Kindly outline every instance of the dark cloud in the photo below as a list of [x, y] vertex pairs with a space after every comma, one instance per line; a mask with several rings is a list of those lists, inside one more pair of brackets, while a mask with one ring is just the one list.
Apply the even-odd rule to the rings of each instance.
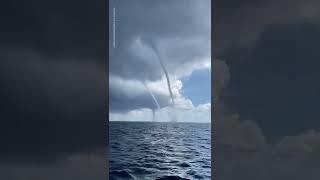
[[22, 155], [48, 153], [52, 151], [64, 152], [65, 151], [83, 151], [88, 147], [92, 148], [103, 147], [105, 138], [105, 131], [104, 121], [105, 117], [105, 90], [104, 73], [98, 65], [92, 63], [78, 62], [66, 59], [63, 61], [51, 61], [29, 49], [25, 50], [21, 49], [10, 49], [1, 53], [1, 73], [2, 81], [1, 98], [2, 96], [1, 121], [3, 124], [1, 133], [3, 138], [1, 152], [8, 154], [22, 153]]
[[[94, 155], [97, 150], [105, 152], [107, 140], [107, 126], [106, 122], [107, 114], [106, 48], [105, 43], [106, 32], [105, 1], [56, 1], [52, 2], [34, 1], [30, 2], [14, 1], [8, 1], [1, 4], [1, 11], [0, 76], [0, 159], [1, 169], [7, 168], [20, 166], [20, 164], [36, 164], [41, 163], [48, 164], [65, 162], [65, 158], [73, 155], [90, 152]], [[5, 179], [17, 179], [12, 175], [3, 177], [1, 172], [1, 177]], [[36, 171], [30, 171], [29, 177], [34, 179]]]
[[[320, 55], [317, 49], [320, 38], [319, 34], [320, 30], [320, 25], [307, 24], [281, 25], [271, 26], [264, 31], [258, 39], [252, 49], [250, 54], [244, 61], [240, 61], [231, 55], [224, 57], [230, 61], [230, 67], [232, 74], [230, 89], [232, 90], [233, 96], [229, 98], [232, 99], [232, 104], [240, 110], [245, 117], [259, 121], [265, 130], [272, 134], [297, 133], [309, 128], [318, 127], [320, 125], [316, 120], [318, 116], [316, 105], [320, 97], [318, 93], [320, 88], [317, 82], [319, 75], [317, 68], [320, 65], [318, 61]], [[291, 128], [286, 128], [289, 122]], [[283, 132], [284, 128], [288, 130]], [[277, 124], [277, 128], [273, 127]]]
[[[318, 121], [317, 104], [319, 100], [318, 70], [319, 62], [318, 44], [320, 36], [319, 2], [311, 0], [279, 1], [248, 0], [238, 1], [229, 0], [225, 1], [215, 1], [213, 22], [214, 44], [214, 57], [227, 61], [231, 76], [229, 86], [221, 93], [223, 104], [223, 111], [221, 121], [216, 123], [216, 179], [299, 179], [304, 178], [316, 180], [319, 176], [316, 163], [319, 159], [319, 137], [318, 133], [320, 125]], [[236, 113], [241, 116], [230, 117], [231, 113]]]
[[48, 163], [44, 164], [20, 163], [0, 163], [0, 170], [1, 178], [10, 180], [23, 179], [32, 179], [37, 180], [46, 179], [50, 180], [63, 179], [73, 179], [77, 180], [98, 179], [107, 179], [108, 175], [106, 171], [107, 171], [105, 164], [105, 155], [104, 151], [102, 152], [96, 152], [89, 157], [90, 161], [88, 161], [88, 155], [79, 153], [73, 154], [68, 156], [64, 159], [58, 162], [49, 164]]
[[238, 46], [249, 45], [254, 42], [266, 26], [278, 24], [292, 24], [304, 22], [319, 22], [320, 18], [320, 14], [318, 10], [320, 6], [320, 2], [316, 0], [283, 0], [279, 1], [275, 0], [218, 0], [213, 2], [213, 35], [214, 39], [213, 44], [214, 50], [217, 54], [225, 50], [222, 49], [232, 46]]
[[266, 134], [263, 134], [258, 124], [251, 121], [244, 121], [237, 115], [226, 115], [222, 120], [216, 122], [216, 131], [217, 135], [215, 141], [216, 141], [215, 162], [216, 166], [215, 177], [228, 180], [235, 179], [277, 179], [299, 179], [304, 178], [313, 179], [317, 179], [320, 175], [316, 167], [319, 159], [320, 141], [319, 131], [311, 130], [291, 136], [282, 137], [273, 143], [266, 141]]
[[106, 34], [105, 21], [105, 8], [100, 1], [63, 1], [45, 2], [37, 0], [28, 3], [17, 0], [13, 1], [6, 1], [1, 4], [1, 42], [4, 44], [20, 45], [24, 47], [31, 47], [36, 49], [51, 56], [80, 56], [95, 57], [96, 61], [97, 62], [101, 63], [104, 57], [105, 45], [104, 47]]

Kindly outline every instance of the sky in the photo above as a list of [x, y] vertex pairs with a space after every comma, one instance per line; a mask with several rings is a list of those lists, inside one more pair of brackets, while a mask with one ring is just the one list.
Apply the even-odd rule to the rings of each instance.
[[[320, 86], [316, 82], [319, 74], [317, 69], [320, 65], [318, 61], [319, 55], [317, 48], [317, 43], [319, 39], [319, 16], [318, 11], [312, 11], [320, 4], [316, 1], [294, 1], [289, 5], [284, 1], [280, 3], [269, 1], [261, 1], [262, 4], [256, 3], [249, 1], [235, 8], [236, 2], [231, 5], [217, 1], [216, 24], [214, 27], [216, 41], [214, 41], [216, 51], [215, 58], [224, 60], [229, 66], [231, 77], [228, 88], [224, 93], [225, 102], [228, 102], [229, 108], [227, 111], [239, 113], [246, 119], [251, 119], [260, 123], [265, 132], [279, 136], [290, 134], [292, 135], [319, 126], [319, 122], [316, 120], [318, 115], [316, 105], [319, 99], [318, 91]], [[243, 31], [255, 37], [249, 37], [242, 39], [232, 37], [232, 35], [238, 34]], [[236, 26], [237, 32], [228, 32], [233, 30], [227, 27], [230, 23]], [[226, 10], [233, 9], [232, 14], [227, 14], [220, 12], [224, 8]], [[287, 119], [290, 119], [290, 126], [285, 133], [283, 131], [288, 125]], [[236, 24], [237, 19], [244, 19], [238, 22], [239, 26]], [[287, 10], [283, 11], [285, 6], [289, 6]], [[278, 128], [273, 128], [276, 123]], [[221, 42], [217, 39], [220, 38]]]
[[[226, 66], [216, 65], [216, 69], [221, 70], [222, 77], [231, 77], [227, 82], [218, 78], [217, 82], [226, 82], [219, 94], [221, 109], [221, 118], [216, 120], [215, 126], [216, 138], [212, 143], [216, 143], [216, 179], [232, 180], [237, 179], [273, 179], [277, 180], [288, 179], [292, 180], [299, 179], [317, 179], [320, 175], [316, 164], [319, 160], [320, 141], [319, 130], [320, 125], [318, 107], [320, 86], [318, 82], [319, 74], [319, 54], [320, 26], [319, 1], [313, 0], [242, 0], [216, 0], [213, 4], [213, 60], [218, 59], [224, 62]], [[213, 75], [218, 72], [213, 69]]]
[[[166, 115], [171, 111], [176, 111], [179, 117], [178, 121], [199, 122], [210, 122], [211, 91], [210, 90], [211, 82], [210, 78], [211, 60], [211, 2], [208, 0], [199, 1], [187, 0], [182, 3], [178, 0], [169, 1], [159, 1], [152, 3], [146, 0], [141, 0], [127, 1], [120, 0], [111, 2], [109, 16], [109, 37], [115, 37], [115, 46], [113, 48], [114, 38], [110, 38], [109, 43], [109, 113], [110, 121], [152, 121], [152, 109], [156, 109], [156, 113], [157, 121], [170, 121], [170, 115]], [[168, 72], [171, 83], [173, 95], [175, 103], [173, 110], [170, 96], [165, 77], [165, 74], [159, 62], [158, 57], [160, 58]], [[158, 109], [154, 101], [147, 88], [153, 93], [158, 102], [160, 109]], [[115, 23], [113, 23], [113, 8], [115, 8]], [[194, 117], [189, 115], [194, 113]], [[146, 83], [147, 89], [143, 84]], [[115, 34], [113, 29], [115, 26]]]
[[[106, 179], [105, 170], [105, 151], [107, 138], [106, 121], [106, 115], [107, 85], [105, 76], [106, 68], [106, 29], [105, 5], [103, 1], [59, 1], [36, 1], [28, 2], [18, 0], [16, 1], [2, 1], [0, 8], [1, 27], [0, 32], [0, 85], [0, 179]], [[88, 169], [88, 153], [91, 154], [91, 163], [92, 169]]]
[[211, 73], [210, 69], [205, 69], [203, 70], [195, 70], [191, 75], [187, 77], [182, 79], [183, 86], [181, 92], [185, 97], [191, 100], [194, 105], [196, 105], [203, 104], [211, 102]]
[[[160, 66], [141, 55], [152, 55], [147, 48], [138, 49], [142, 46], [134, 37], [148, 34], [147, 38], [154, 37], [164, 55], [176, 60], [166, 62], [175, 88], [174, 95], [180, 100], [179, 105], [193, 107], [191, 113], [196, 109], [210, 109], [211, 105], [201, 100], [201, 96], [194, 97], [191, 92], [200, 81], [189, 82], [185, 79], [196, 79], [208, 66], [208, 58], [212, 57], [211, 63], [217, 62], [215, 69], [222, 70], [225, 79], [217, 79], [222, 89], [220, 97], [224, 119], [215, 123], [216, 137], [212, 139], [217, 145], [215, 158], [217, 177], [224, 180], [243, 179], [280, 179], [302, 179], [317, 180], [320, 175], [318, 169], [320, 140], [317, 107], [319, 97], [318, 72], [319, 62], [318, 46], [320, 30], [319, 24], [320, 2], [315, 0], [212, 0], [212, 48], [210, 44], [210, 15], [209, 6], [203, 0], [189, 2], [182, 6], [172, 0], [169, 5], [159, 1], [126, 1], [127, 6], [118, 7], [118, 28], [117, 48], [124, 57], [132, 55], [130, 51], [141, 52], [135, 59], [115, 57], [120, 54], [109, 49], [117, 61], [113, 61], [105, 56], [106, 22], [104, 1], [59, 1], [46, 2], [37, 0], [29, 2], [19, 1], [6, 1], [1, 5], [0, 80], [1, 84], [0, 93], [0, 179], [91, 179], [93, 173], [99, 179], [105, 179], [104, 157], [106, 142], [106, 109], [112, 110], [110, 116], [118, 116], [125, 119], [133, 112], [140, 120], [139, 115], [146, 113], [151, 117], [150, 107], [155, 105], [142, 85], [136, 85], [144, 79], [157, 96], [162, 107], [167, 106], [170, 101]], [[92, 155], [94, 171], [88, 172], [87, 155], [89, 150]], [[107, 97], [106, 70], [113, 76], [107, 79], [113, 88]], [[142, 98], [132, 98], [130, 102], [123, 94], [133, 97], [131, 93], [136, 93]], [[122, 103], [106, 104], [114, 98]], [[198, 119], [208, 118], [205, 113], [198, 113], [204, 117]], [[190, 10], [188, 14], [184, 14], [186, 9]], [[199, 88], [195, 91], [205, 91]]]

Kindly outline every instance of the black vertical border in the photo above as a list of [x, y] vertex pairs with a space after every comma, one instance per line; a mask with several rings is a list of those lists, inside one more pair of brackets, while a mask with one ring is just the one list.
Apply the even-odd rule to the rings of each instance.
[[213, 44], [214, 38], [214, 32], [213, 27], [215, 14], [214, 16], [214, 4], [215, 0], [211, 0], [211, 179], [216, 179], [216, 160], [215, 156], [216, 152], [216, 125], [215, 127], [216, 122], [215, 111], [214, 102], [215, 100], [213, 94], [213, 76], [212, 69], [213, 71], [212, 63], [214, 59], [214, 51], [213, 47], [214, 43]]

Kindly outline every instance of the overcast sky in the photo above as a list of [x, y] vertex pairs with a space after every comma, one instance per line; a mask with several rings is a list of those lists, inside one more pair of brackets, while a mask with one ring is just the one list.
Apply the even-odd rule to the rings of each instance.
[[216, 0], [213, 6], [213, 59], [219, 59], [225, 62], [229, 70], [230, 79], [226, 88], [221, 93], [221, 102], [223, 109], [223, 118], [216, 123], [217, 138], [213, 141], [217, 143], [216, 162], [216, 178], [225, 180], [242, 179], [272, 179], [277, 180], [288, 179], [292, 180], [299, 179], [319, 179], [320, 174], [316, 164], [319, 160], [320, 145], [319, 130], [320, 126], [319, 115], [320, 86], [318, 82], [320, 75], [319, 71], [320, 11], [320, 2], [315, 0]]
[[[99, 159], [95, 174], [103, 178], [105, 156], [104, 155], [106, 136], [105, 124], [107, 95], [106, 80], [105, 35], [106, 37], [104, 6], [103, 1], [28, 1], [9, 1], [1, 5], [0, 80], [1, 84], [0, 95], [0, 123], [0, 179], [86, 179], [87, 159], [88, 150], [97, 155], [92, 159]], [[302, 179], [317, 180], [319, 176], [318, 168], [320, 145], [318, 104], [319, 100], [319, 52], [318, 48], [320, 29], [319, 0], [215, 0], [213, 4], [213, 49], [212, 59], [219, 59], [225, 62], [229, 69], [230, 81], [221, 95], [225, 114], [225, 120], [217, 124], [217, 148], [223, 152], [215, 155], [219, 179], [230, 180], [236, 179]], [[206, 111], [211, 105], [207, 103], [206, 80], [200, 82], [209, 70], [210, 48], [210, 7], [207, 1], [201, 0], [188, 1], [183, 5], [177, 1], [144, 1], [132, 0], [123, 5], [121, 1], [117, 1], [117, 49], [110, 49], [112, 59], [109, 64], [110, 82], [110, 117], [127, 119], [132, 113], [137, 117], [151, 117], [150, 108], [155, 107], [152, 99], [141, 83], [145, 81], [157, 97], [164, 112], [170, 101], [168, 92], [159, 64], [149, 58], [152, 54], [149, 48], [144, 48], [138, 37], [144, 36], [154, 39], [161, 53], [169, 71], [178, 104], [192, 109], [189, 113]], [[205, 113], [199, 113], [200, 119], [208, 118]], [[195, 86], [205, 87], [194, 90]]]
[[[109, 43], [110, 56], [109, 63], [109, 106], [110, 120], [143, 121], [151, 120], [152, 116], [152, 109], [157, 109], [156, 105], [152, 97], [143, 83], [151, 90], [158, 101], [161, 109], [156, 111], [157, 116], [159, 121], [168, 121], [169, 119], [165, 115], [171, 108], [171, 100], [164, 73], [159, 62], [155, 51], [150, 43], [152, 41], [168, 72], [171, 83], [177, 113], [186, 115], [179, 117], [179, 121], [210, 122], [210, 115], [211, 97], [210, 93], [211, 61], [211, 2], [208, 0], [199, 1], [187, 0], [182, 3], [178, 0], [168, 1], [158, 1], [151, 3], [146, 0], [137, 0], [129, 1], [119, 0], [112, 3], [109, 19], [112, 18], [113, 8], [115, 8], [116, 15], [115, 30], [115, 40], [116, 48], [112, 46], [114, 38], [110, 38]], [[114, 37], [112, 20], [109, 25], [109, 36]]]
[[[105, 46], [106, 30], [105, 25], [106, 19], [103, 1], [33, 1], [28, 2], [27, 1], [2, 1], [0, 8], [1, 27], [0, 32], [0, 84], [0, 179], [97, 179], [106, 179], [105, 173], [105, 151], [107, 138], [106, 125], [106, 96], [107, 86], [105, 77], [106, 67]], [[88, 170], [88, 152], [93, 157], [90, 166], [96, 167]]]

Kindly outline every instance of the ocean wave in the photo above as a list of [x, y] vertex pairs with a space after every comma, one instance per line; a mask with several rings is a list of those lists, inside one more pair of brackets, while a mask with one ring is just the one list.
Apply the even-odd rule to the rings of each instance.
[[110, 157], [109, 161], [110, 171], [110, 180], [122, 180], [126, 179], [143, 180], [173, 180], [196, 179], [211, 179], [211, 155], [210, 142], [204, 140], [210, 139], [210, 125], [206, 124], [178, 123], [173, 124], [169, 123], [137, 123], [115, 122], [111, 122], [109, 130], [110, 146]]

